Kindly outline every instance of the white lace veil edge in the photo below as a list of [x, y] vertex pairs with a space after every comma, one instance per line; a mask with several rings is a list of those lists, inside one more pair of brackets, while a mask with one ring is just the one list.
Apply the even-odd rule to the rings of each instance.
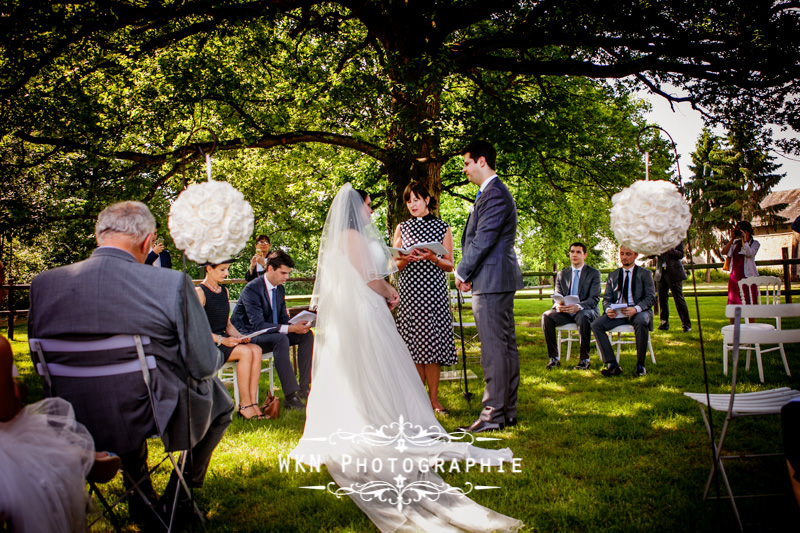
[[316, 278], [311, 301], [311, 308], [316, 308], [329, 283], [337, 284], [335, 265], [345, 259], [360, 275], [364, 282], [382, 279], [397, 271], [396, 267], [389, 251], [379, 232], [367, 213], [361, 195], [347, 182], [339, 191], [331, 204], [322, 233], [317, 262]]

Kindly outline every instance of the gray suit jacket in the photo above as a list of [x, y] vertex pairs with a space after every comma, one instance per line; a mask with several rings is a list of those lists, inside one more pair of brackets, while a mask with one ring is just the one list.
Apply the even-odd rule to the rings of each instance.
[[[42, 273], [33, 280], [30, 291], [29, 337], [48, 337], [96, 338], [120, 334], [141, 334], [151, 337], [151, 345], [145, 348], [146, 354], [157, 356], [157, 368], [151, 371], [157, 419], [165, 432], [165, 445], [171, 450], [188, 448], [186, 408], [187, 404], [186, 375], [188, 371], [193, 445], [204, 436], [212, 420], [233, 409], [230, 396], [215, 374], [223, 363], [222, 355], [213, 343], [207, 318], [188, 277], [181, 272], [140, 264], [128, 252], [112, 247], [100, 247], [95, 250], [89, 259]], [[55, 394], [67, 398], [74, 406], [77, 419], [87, 426], [95, 439], [96, 449], [124, 453], [138, 448], [144, 439], [154, 434], [154, 425], [142, 376], [139, 372], [106, 378], [57, 378], [54, 382]], [[108, 352], [100, 356], [93, 354], [56, 354], [47, 362], [67, 362], [80, 365], [108, 364], [118, 357], [131, 355]]]
[[[578, 286], [578, 296], [580, 299], [580, 304], [584, 310], [592, 310], [598, 313], [598, 304], [600, 299], [601, 289], [601, 278], [600, 273], [597, 269], [584, 265], [581, 271]], [[555, 289], [556, 293], [562, 295], [569, 295], [571, 290], [572, 278], [572, 267], [570, 266], [560, 271], [557, 275]]]
[[517, 226], [517, 213], [514, 201], [508, 189], [498, 178], [494, 178], [480, 195], [468, 220], [461, 240], [462, 250], [462, 258], [457, 268], [458, 275], [465, 281], [472, 282], [472, 294], [513, 292], [523, 287], [522, 276], [514, 249], [514, 244]]
[[[651, 330], [653, 329], [652, 320], [652, 307], [655, 302], [655, 287], [652, 276], [649, 270], [642, 268], [638, 266], [634, 266], [632, 274], [632, 292], [634, 304], [640, 307], [643, 313], [647, 313]], [[619, 301], [622, 291], [622, 285], [624, 280], [622, 274], [624, 269], [620, 268], [609, 274], [607, 281], [605, 293], [603, 299], [603, 305], [605, 311], [610, 305]]]

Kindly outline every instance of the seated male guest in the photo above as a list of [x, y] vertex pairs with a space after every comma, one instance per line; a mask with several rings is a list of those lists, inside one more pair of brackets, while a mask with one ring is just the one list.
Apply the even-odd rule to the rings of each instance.
[[568, 254], [571, 266], [560, 271], [556, 276], [555, 293], [562, 296], [570, 295], [579, 297], [579, 304], [569, 305], [554, 303], [553, 308], [542, 315], [542, 326], [550, 360], [546, 368], [551, 369], [560, 365], [556, 332], [556, 327], [575, 322], [578, 326], [580, 345], [580, 360], [575, 369], [588, 370], [590, 366], [591, 323], [598, 315], [598, 303], [600, 299], [601, 283], [599, 271], [585, 264], [587, 253], [587, 246], [580, 242], [575, 242], [570, 247]]
[[[269, 256], [265, 273], [248, 283], [240, 294], [238, 302], [232, 313], [231, 322], [236, 329], [244, 335], [264, 329], [276, 329], [276, 331], [262, 334], [253, 338], [251, 342], [258, 344], [264, 352], [272, 351], [275, 365], [285, 397], [285, 408], [305, 409], [304, 403], [309, 391], [314, 338], [308, 322], [289, 325], [289, 317], [285, 301], [285, 289], [283, 285], [289, 277], [294, 264], [292, 258], [283, 251], [279, 250]], [[298, 362], [300, 382], [297, 381], [289, 356], [289, 348], [293, 345], [298, 345]]]
[[245, 274], [245, 280], [249, 282], [256, 278], [262, 276], [266, 269], [266, 260], [271, 246], [269, 236], [261, 234], [256, 237], [255, 252], [250, 261], [250, 264]]
[[[181, 272], [143, 265], [155, 235], [155, 220], [145, 205], [139, 202], [126, 201], [110, 205], [99, 214], [94, 230], [99, 247], [86, 260], [42, 273], [33, 280], [30, 288], [29, 337], [93, 339], [122, 334], [138, 334], [151, 338], [145, 352], [156, 357], [157, 367], [150, 372], [158, 426], [164, 430], [164, 444], [167, 450], [192, 449], [191, 470], [187, 464], [186, 479], [190, 486], [198, 487], [202, 485], [213, 452], [231, 421], [233, 403], [227, 391], [216, 375], [224, 360], [213, 341], [209, 325], [190, 278]], [[73, 404], [76, 418], [88, 428], [98, 449], [114, 452], [121, 457], [124, 469], [136, 479], [146, 478], [140, 486], [150, 499], [156, 500], [147, 472], [147, 438], [157, 432], [141, 372], [127, 374], [93, 378], [53, 377], [54, 392]], [[54, 354], [55, 362], [70, 364], [108, 364], [115, 352], [105, 352], [99, 362], [89, 354]], [[129, 507], [131, 516], [135, 521], [146, 521], [151, 515], [147, 509], [151, 504], [134, 495]], [[169, 497], [162, 504], [169, 508], [178, 479], [173, 473], [165, 492]], [[188, 500], [179, 501], [179, 513], [192, 512]]]
[[[630, 324], [634, 329], [637, 354], [637, 366], [633, 376], [644, 376], [646, 371], [644, 366], [650, 332], [653, 328], [653, 318], [652, 307], [655, 301], [655, 288], [652, 277], [649, 271], [636, 265], [637, 253], [621, 245], [619, 254], [622, 267], [609, 275], [603, 300], [604, 314], [592, 322], [591, 328], [594, 334], [599, 352], [607, 366], [600, 372], [605, 376], [618, 376], [623, 372], [615, 358], [612, 347], [606, 332], [621, 325]], [[612, 305], [617, 308], [612, 310]]]

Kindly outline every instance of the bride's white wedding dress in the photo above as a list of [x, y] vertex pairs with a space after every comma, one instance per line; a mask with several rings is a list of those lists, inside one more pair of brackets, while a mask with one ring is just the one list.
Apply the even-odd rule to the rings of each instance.
[[435, 418], [428, 396], [383, 297], [370, 288], [366, 282], [382, 279], [390, 268], [389, 253], [364, 214], [360, 197], [348, 184], [341, 189], [331, 208], [323, 235], [313, 302], [318, 309], [311, 392], [308, 400], [304, 435], [290, 457], [306, 464], [323, 463], [339, 487], [338, 494], [348, 494], [381, 531], [517, 531], [523, 523], [477, 504], [461, 492], [470, 489], [450, 486], [435, 472], [436, 461], [445, 462], [447, 471], [452, 460], [470, 460], [477, 464], [498, 465], [513, 458], [510, 449], [485, 450], [451, 438]]

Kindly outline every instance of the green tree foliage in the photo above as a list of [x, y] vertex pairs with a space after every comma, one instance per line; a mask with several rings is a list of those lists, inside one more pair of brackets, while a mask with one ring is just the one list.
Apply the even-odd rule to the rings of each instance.
[[768, 140], [756, 136], [751, 126], [739, 123], [722, 139], [704, 130], [697, 144], [690, 167], [693, 175], [687, 186], [693, 219], [692, 238], [695, 248], [706, 252], [715, 251], [719, 257], [719, 235], [727, 235], [737, 220], [754, 221], [759, 224], [772, 224], [783, 222], [777, 213], [787, 206], [783, 203], [763, 208], [759, 205], [784, 175], [775, 173], [777, 166], [767, 150]]
[[[661, 82], [685, 88], [698, 105], [720, 120], [737, 113], [791, 125], [799, 50], [791, 44], [798, 30], [798, 15], [791, 5], [762, 1], [657, 1], [644, 4], [622, 1], [391, 0], [287, 1], [198, 0], [133, 2], [118, 0], [107, 2], [17, 2], [5, 6], [0, 17], [0, 165], [3, 200], [0, 234], [36, 235], [46, 227], [70, 228], [61, 241], [84, 252], [91, 244], [91, 220], [108, 201], [135, 197], [151, 204], [163, 224], [170, 201], [188, 180], [202, 179], [202, 153], [214, 152], [215, 169], [243, 190], [256, 208], [259, 229], [278, 235], [301, 256], [314, 254], [313, 232], [320, 227], [325, 206], [335, 188], [348, 178], [370, 189], [385, 212], [387, 231], [405, 217], [400, 193], [412, 178], [423, 181], [437, 198], [443, 192], [464, 210], [465, 180], [451, 160], [468, 140], [480, 136], [500, 147], [502, 168], [519, 199], [522, 229], [543, 235], [541, 250], [531, 250], [532, 264], [559, 256], [571, 233], [597, 226], [609, 195], [642, 174], [640, 157], [630, 142], [643, 124], [625, 85], [602, 79], [641, 83], [658, 93]], [[664, 147], [652, 147], [655, 173], [669, 167]], [[551, 205], [572, 205], [583, 217], [579, 223]], [[548, 235], [562, 235], [551, 245], [544, 245]]]

